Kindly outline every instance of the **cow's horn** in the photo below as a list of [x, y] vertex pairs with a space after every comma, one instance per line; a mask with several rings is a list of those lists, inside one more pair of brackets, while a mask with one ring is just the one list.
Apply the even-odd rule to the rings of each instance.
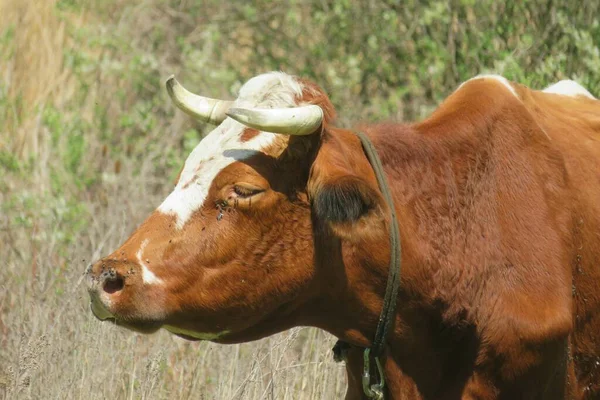
[[314, 105], [308, 105], [291, 108], [266, 109], [252, 108], [231, 108], [226, 114], [237, 121], [249, 127], [265, 131], [283, 134], [294, 135], [308, 135], [314, 133], [321, 124], [323, 119], [323, 112], [320, 106]]
[[172, 74], [166, 81], [166, 88], [171, 98], [177, 107], [188, 114], [205, 122], [218, 125], [226, 118], [226, 113], [233, 103], [232, 101], [218, 100], [197, 95], [190, 92], [181, 85]]

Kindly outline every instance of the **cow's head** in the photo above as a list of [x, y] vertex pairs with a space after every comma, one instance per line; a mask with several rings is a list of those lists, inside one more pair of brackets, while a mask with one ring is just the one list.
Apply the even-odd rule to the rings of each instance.
[[92, 311], [96, 317], [142, 332], [152, 332], [162, 327], [183, 337], [230, 342], [250, 340], [296, 325], [314, 323], [301, 310], [306, 303], [314, 300], [331, 288], [331, 281], [321, 279], [315, 241], [320, 224], [348, 235], [348, 224], [360, 226], [362, 221], [379, 208], [380, 196], [363, 153], [345, 151], [345, 145], [327, 132], [334, 113], [331, 103], [322, 90], [312, 83], [281, 73], [270, 73], [253, 78], [245, 84], [234, 102], [218, 101], [191, 94], [171, 78], [167, 83], [167, 89], [178, 106], [187, 113], [219, 125], [200, 142], [187, 159], [173, 191], [121, 247], [89, 268], [88, 277]]

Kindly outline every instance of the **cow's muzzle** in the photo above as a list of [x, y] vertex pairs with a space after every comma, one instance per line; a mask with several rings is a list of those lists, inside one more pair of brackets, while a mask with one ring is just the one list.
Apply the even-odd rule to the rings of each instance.
[[112, 296], [119, 293], [124, 288], [125, 284], [124, 277], [118, 272], [116, 267], [112, 262], [105, 260], [101, 260], [89, 266], [86, 271], [86, 278], [91, 302], [90, 307], [93, 314], [100, 320], [115, 319], [109, 309]]

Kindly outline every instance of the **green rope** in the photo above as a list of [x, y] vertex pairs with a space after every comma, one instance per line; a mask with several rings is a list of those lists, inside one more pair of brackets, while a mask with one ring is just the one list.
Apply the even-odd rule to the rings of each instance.
[[381, 161], [370, 139], [363, 132], [355, 132], [361, 142], [366, 155], [374, 171], [379, 187], [390, 210], [390, 224], [389, 228], [390, 254], [390, 262], [387, 282], [382, 311], [380, 315], [374, 339], [371, 348], [365, 349], [365, 357], [373, 356], [378, 364], [380, 377], [380, 383], [372, 385], [370, 389], [364, 384], [370, 382], [369, 368], [369, 364], [365, 363], [364, 367], [363, 382], [363, 387], [366, 395], [371, 398], [378, 398], [379, 395], [383, 396], [382, 390], [385, 383], [383, 372], [380, 365], [379, 358], [383, 353], [385, 346], [385, 341], [390, 327], [394, 321], [397, 302], [397, 296], [399, 288], [401, 267], [401, 245], [397, 217], [390, 189], [386, 179]]

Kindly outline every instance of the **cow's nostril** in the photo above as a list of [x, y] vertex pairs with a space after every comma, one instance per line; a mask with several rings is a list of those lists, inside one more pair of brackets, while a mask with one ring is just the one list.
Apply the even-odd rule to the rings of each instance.
[[112, 294], [119, 291], [123, 289], [124, 285], [124, 281], [121, 277], [117, 277], [113, 279], [107, 279], [104, 284], [103, 286], [103, 290], [107, 293]]

